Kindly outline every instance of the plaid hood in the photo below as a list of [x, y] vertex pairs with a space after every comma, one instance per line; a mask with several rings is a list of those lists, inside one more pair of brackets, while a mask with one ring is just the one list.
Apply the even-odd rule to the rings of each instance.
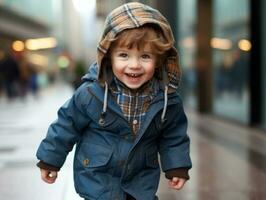
[[123, 30], [136, 28], [142, 26], [146, 24], [154, 24], [161, 28], [162, 32], [164, 36], [167, 41], [173, 44], [171, 49], [167, 53], [168, 56], [165, 63], [164, 67], [167, 74], [167, 85], [174, 89], [177, 89], [180, 80], [181, 70], [180, 70], [178, 54], [176, 49], [174, 46], [174, 39], [172, 31], [170, 26], [168, 22], [165, 18], [159, 11], [148, 6], [137, 2], [132, 2], [123, 5], [113, 10], [107, 17], [105, 23], [103, 34], [97, 48], [97, 64], [99, 68], [98, 71], [98, 79], [102, 84], [106, 81], [103, 75], [103, 68], [106, 67], [103, 61], [103, 59], [111, 45], [111, 41], [116, 37], [118, 33], [122, 32]]

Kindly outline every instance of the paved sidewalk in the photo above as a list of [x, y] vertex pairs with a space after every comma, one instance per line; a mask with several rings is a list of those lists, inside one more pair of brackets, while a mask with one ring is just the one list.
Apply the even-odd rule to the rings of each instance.
[[26, 99], [16, 99], [11, 102], [7, 102], [5, 98], [0, 98], [0, 171], [1, 175], [0, 184], [0, 200], [41, 200], [45, 199], [54, 200], [76, 200], [81, 199], [75, 192], [73, 187], [71, 166], [72, 154], [68, 157], [66, 164], [62, 169], [56, 183], [52, 185], [47, 184], [41, 181], [39, 170], [36, 166], [37, 161], [35, 156], [36, 150], [42, 138], [45, 136], [48, 125], [55, 119], [57, 109], [72, 94], [72, 88], [58, 84], [54, 86], [44, 90], [40, 94], [38, 98], [28, 95]]

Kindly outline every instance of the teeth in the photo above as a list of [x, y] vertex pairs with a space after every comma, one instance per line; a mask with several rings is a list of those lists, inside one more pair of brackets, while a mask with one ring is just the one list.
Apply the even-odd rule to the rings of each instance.
[[130, 74], [127, 75], [134, 77], [136, 77], [140, 75], [138, 74], [128, 73]]

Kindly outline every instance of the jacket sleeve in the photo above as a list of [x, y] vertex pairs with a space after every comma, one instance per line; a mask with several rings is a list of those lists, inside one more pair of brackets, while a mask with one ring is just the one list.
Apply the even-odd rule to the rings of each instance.
[[58, 167], [56, 167], [46, 163], [41, 160], [42, 161], [39, 161], [36, 165], [41, 169], [43, 169], [51, 171], [58, 171], [61, 169]]
[[162, 170], [165, 172], [170, 170], [179, 169], [191, 169], [192, 165], [189, 152], [190, 152], [190, 140], [187, 134], [187, 119], [180, 98], [178, 104], [172, 107], [168, 108], [168, 113], [166, 116], [167, 121], [162, 125], [161, 131], [161, 135], [159, 139], [159, 150]]
[[168, 179], [172, 179], [174, 177], [183, 178], [189, 180], [190, 176], [189, 178], [188, 170], [190, 169], [186, 168], [178, 168], [174, 169], [168, 170], [165, 172], [165, 177]]
[[46, 137], [42, 141], [38, 149], [36, 154], [37, 158], [45, 163], [49, 164], [55, 167], [61, 168], [65, 161], [66, 157], [73, 147], [79, 140], [81, 136], [83, 129], [88, 126], [90, 120], [86, 114], [87, 106], [90, 100], [85, 84], [83, 84], [74, 94], [58, 111], [58, 119], [49, 126], [48, 131]]

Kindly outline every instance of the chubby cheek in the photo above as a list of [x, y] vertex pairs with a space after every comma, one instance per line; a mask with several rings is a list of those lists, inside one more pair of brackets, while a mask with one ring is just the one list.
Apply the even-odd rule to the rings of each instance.
[[151, 65], [146, 66], [145, 73], [147, 77], [148, 79], [149, 77], [149, 79], [153, 77], [155, 70], [155, 64], [153, 63], [149, 64]]
[[122, 64], [118, 62], [114, 62], [116, 63], [112, 63], [112, 68], [114, 75], [119, 76], [120, 74], [120, 77], [123, 73], [124, 69]]

